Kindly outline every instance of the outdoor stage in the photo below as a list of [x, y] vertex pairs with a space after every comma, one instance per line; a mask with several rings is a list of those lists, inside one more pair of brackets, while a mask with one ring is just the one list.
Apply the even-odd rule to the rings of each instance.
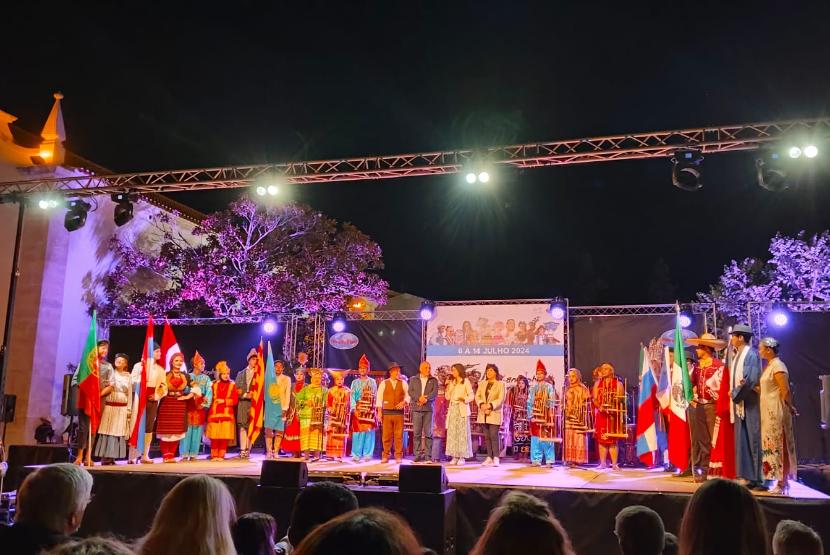
[[[451, 489], [443, 494], [399, 493], [396, 484], [399, 465], [373, 461], [365, 464], [321, 462], [309, 463], [309, 481], [333, 480], [342, 482], [352, 488], [362, 505], [379, 505], [401, 512], [418, 532], [425, 545], [444, 553], [466, 553], [482, 530], [489, 512], [508, 488], [522, 489], [547, 500], [571, 536], [578, 553], [594, 553], [617, 548], [613, 529], [614, 517], [621, 508], [633, 504], [648, 505], [660, 513], [669, 531], [677, 533], [686, 501], [699, 485], [688, 479], [673, 478], [660, 470], [630, 469], [598, 471], [592, 468], [536, 467], [507, 461], [497, 468], [473, 464], [445, 467]], [[180, 479], [190, 474], [210, 474], [224, 481], [234, 495], [240, 513], [261, 509], [276, 516], [281, 535], [285, 530], [296, 488], [258, 487], [262, 459], [256, 456], [249, 460], [232, 459], [222, 462], [199, 461], [173, 464], [97, 466], [92, 469], [95, 480], [94, 499], [84, 519], [82, 534], [113, 532], [131, 538], [139, 536], [147, 529], [164, 494]], [[830, 496], [799, 483], [793, 483], [790, 497], [757, 494], [772, 528], [780, 519], [789, 518], [803, 521], [818, 530], [826, 544], [830, 545]]]

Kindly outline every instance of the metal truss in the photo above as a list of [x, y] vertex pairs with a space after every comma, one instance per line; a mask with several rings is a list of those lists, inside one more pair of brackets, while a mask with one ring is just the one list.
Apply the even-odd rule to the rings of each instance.
[[118, 192], [155, 193], [246, 187], [260, 180], [297, 184], [386, 179], [416, 176], [454, 174], [470, 165], [487, 164], [525, 168], [622, 160], [668, 157], [683, 148], [694, 148], [705, 154], [757, 149], [792, 135], [806, 133], [813, 137], [823, 138], [830, 134], [830, 118], [806, 119], [618, 135], [492, 147], [478, 150], [466, 149], [423, 153], [256, 165], [101, 175], [92, 174], [72, 177], [23, 180], [0, 183], [0, 196], [57, 193], [74, 196], [85, 196]]
[[[454, 306], [477, 305], [503, 305], [526, 304], [550, 304], [554, 299], [549, 298], [547, 299], [522, 299], [490, 300], [472, 300], [450, 301], [437, 301], [435, 306]], [[567, 299], [562, 299], [563, 302], [567, 303]]]
[[346, 313], [346, 319], [350, 321], [359, 320], [388, 321], [397, 321], [420, 320], [420, 310], [389, 310], [387, 311], [361, 312], [350, 312]]
[[[267, 319], [272, 319], [280, 323], [286, 323], [297, 317], [292, 314], [285, 313], [281, 314], [248, 315], [202, 318], [168, 318], [167, 321], [172, 325], [211, 325], [234, 324], [245, 324], [262, 323]], [[98, 320], [99, 324], [103, 327], [107, 328], [113, 326], [146, 326], [148, 322], [148, 317], [142, 317], [140, 318], [120, 318], [102, 319]], [[155, 325], [164, 325], [164, 320], [155, 320]]]
[[[601, 306], [573, 306], [569, 307], [569, 317], [573, 318], [596, 317], [610, 317], [636, 315], [672, 315], [676, 313], [676, 304], [651, 304], [649, 305], [623, 305]], [[714, 305], [711, 303], [681, 303], [681, 307], [686, 308], [691, 308], [693, 314], [704, 314], [713, 310]]]

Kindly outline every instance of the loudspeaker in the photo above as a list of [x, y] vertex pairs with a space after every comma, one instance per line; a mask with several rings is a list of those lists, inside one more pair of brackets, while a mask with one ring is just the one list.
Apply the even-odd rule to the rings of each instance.
[[441, 493], [446, 491], [448, 482], [443, 465], [430, 464], [432, 465], [401, 465], [399, 471], [399, 491], [403, 493]]
[[301, 461], [289, 461], [267, 460], [262, 462], [260, 481], [260, 485], [266, 487], [270, 486], [277, 487], [301, 488], [306, 486], [308, 482], [308, 468], [306, 463]]

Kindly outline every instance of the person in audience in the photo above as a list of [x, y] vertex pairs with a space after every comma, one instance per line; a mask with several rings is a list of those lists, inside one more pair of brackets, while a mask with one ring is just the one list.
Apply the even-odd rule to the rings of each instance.
[[769, 543], [766, 528], [766, 520], [759, 504], [748, 489], [735, 482], [722, 479], [712, 479], [700, 486], [689, 501], [683, 516], [679, 537], [681, 555], [769, 555]]
[[365, 508], [351, 511], [335, 518], [315, 529], [297, 548], [295, 555], [325, 555], [329, 554], [346, 555], [422, 555], [423, 551], [409, 525], [399, 516], [387, 510], [376, 508]]
[[236, 520], [236, 512], [233, 498], [224, 483], [207, 475], [191, 475], [176, 484], [163, 499], [153, 521], [150, 531], [137, 542], [139, 555], [232, 555], [236, 553], [230, 528]]
[[499, 504], [491, 513], [484, 531], [470, 553], [472, 555], [511, 555], [515, 554], [528, 555], [542, 554], [551, 555], [573, 555], [574, 553], [569, 537], [546, 503], [535, 497], [520, 491], [510, 491], [502, 499]]
[[134, 551], [126, 544], [113, 538], [96, 536], [80, 540], [72, 541], [55, 548], [47, 553], [50, 555], [134, 555]]
[[674, 534], [669, 532], [665, 532], [664, 537], [664, 547], [661, 555], [678, 555], [679, 551], [679, 544], [677, 536]]
[[449, 403], [447, 421], [446, 454], [452, 458], [451, 465], [462, 465], [473, 455], [470, 424], [470, 408], [469, 403], [474, 400], [474, 394], [470, 380], [466, 376], [466, 368], [461, 364], [453, 364], [451, 368], [451, 376], [445, 388], [445, 397]]
[[788, 369], [778, 356], [779, 343], [775, 338], [767, 337], [761, 340], [759, 348], [761, 358], [767, 361], [766, 368], [762, 371], [760, 379], [761, 444], [763, 478], [767, 481], [777, 481], [769, 493], [788, 495], [790, 481], [795, 481], [797, 464], [792, 417], [798, 413], [793, 404], [790, 390]]
[[233, 540], [238, 555], [273, 555], [275, 551], [275, 541], [277, 526], [275, 519], [269, 514], [258, 512], [252, 512], [239, 517], [232, 529]]
[[772, 541], [772, 549], [773, 555], [821, 555], [824, 553], [822, 541], [819, 535], [810, 527], [798, 521], [790, 520], [782, 520], [777, 524]]
[[0, 552], [18, 555], [35, 555], [46, 549], [61, 545], [70, 541], [69, 536], [79, 529], [86, 508], [90, 501], [93, 482], [91, 474], [83, 468], [67, 463], [59, 463], [42, 467], [27, 476], [17, 492], [15, 523], [11, 527], [0, 526]]
[[618, 539], [622, 555], [661, 555], [664, 549], [665, 537], [664, 525], [660, 515], [650, 508], [640, 505], [632, 505], [621, 510], [616, 516], [614, 532]]
[[294, 546], [298, 546], [312, 530], [338, 516], [358, 508], [358, 502], [354, 493], [343, 485], [330, 482], [318, 482], [305, 487], [296, 497], [292, 511], [290, 524], [287, 534], [276, 546], [276, 554], [281, 555], [291, 555], [294, 550]]
[[102, 465], [114, 465], [116, 459], [126, 459], [128, 454], [127, 441], [131, 433], [129, 426], [129, 417], [132, 389], [128, 358], [126, 354], [117, 353], [114, 360], [115, 370], [109, 373], [109, 380], [101, 392], [102, 396], [102, 414], [94, 450], [94, 454], [102, 459]]

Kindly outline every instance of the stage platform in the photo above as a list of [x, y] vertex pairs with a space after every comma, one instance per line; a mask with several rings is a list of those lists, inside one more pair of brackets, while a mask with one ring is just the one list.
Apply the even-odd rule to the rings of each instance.
[[[485, 467], [479, 463], [445, 467], [451, 489], [443, 494], [401, 494], [395, 486], [399, 468], [397, 464], [334, 462], [316, 462], [308, 464], [310, 481], [331, 480], [343, 482], [355, 492], [362, 506], [377, 505], [399, 512], [412, 524], [424, 544], [441, 553], [466, 553], [480, 534], [490, 511], [508, 489], [515, 488], [529, 492], [547, 501], [570, 534], [578, 553], [616, 552], [616, 540], [613, 532], [614, 516], [623, 507], [636, 504], [648, 505], [660, 514], [668, 530], [677, 533], [684, 508], [690, 496], [699, 485], [688, 479], [673, 478], [661, 470], [629, 469], [599, 471], [593, 468], [533, 467], [508, 460], [497, 467]], [[186, 463], [141, 465], [94, 466], [91, 470], [95, 479], [94, 498], [83, 521], [82, 534], [113, 532], [127, 538], [136, 538], [146, 531], [164, 494], [179, 480], [190, 474], [210, 474], [225, 482], [234, 496], [240, 513], [256, 510], [272, 513], [277, 519], [281, 535], [285, 530], [296, 489], [259, 487], [262, 458], [255, 456], [249, 460], [235, 458], [220, 462], [201, 460]], [[772, 530], [779, 520], [790, 518], [803, 521], [818, 530], [826, 544], [830, 546], [830, 496], [795, 482], [788, 497], [757, 493]]]

